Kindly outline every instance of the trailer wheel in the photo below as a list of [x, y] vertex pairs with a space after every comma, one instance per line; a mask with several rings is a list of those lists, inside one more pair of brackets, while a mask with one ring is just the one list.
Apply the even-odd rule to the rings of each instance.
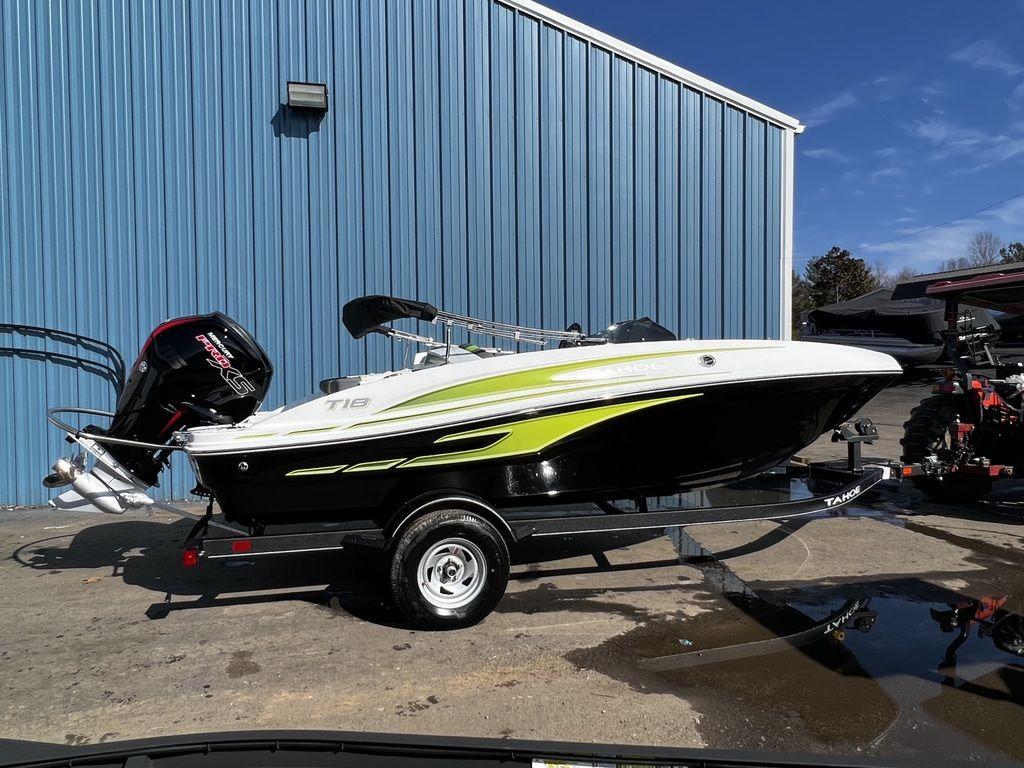
[[453, 629], [472, 625], [486, 617], [504, 594], [508, 581], [510, 562], [508, 547], [503, 537], [491, 523], [479, 515], [459, 509], [446, 509], [428, 513], [415, 520], [401, 536], [393, 552], [389, 574], [392, 594], [400, 610], [416, 626], [423, 629]]
[[[911, 411], [911, 417], [904, 425], [904, 437], [900, 440], [903, 447], [902, 462], [907, 463], [918, 463], [932, 455], [943, 456], [943, 452], [948, 450], [948, 429], [960, 416], [959, 410], [948, 396], [938, 395], [924, 400]], [[992, 480], [988, 478], [964, 476], [956, 473], [945, 475], [923, 475], [911, 478], [914, 485], [931, 498], [949, 502], [973, 502], [992, 490]]]

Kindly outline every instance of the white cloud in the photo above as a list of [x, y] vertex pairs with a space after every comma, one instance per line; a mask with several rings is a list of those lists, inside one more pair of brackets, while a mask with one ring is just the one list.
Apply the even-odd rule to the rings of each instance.
[[874, 155], [882, 159], [887, 159], [895, 157], [899, 154], [899, 150], [894, 147], [884, 147], [874, 151]]
[[809, 128], [825, 123], [840, 111], [857, 107], [860, 103], [859, 99], [854, 95], [853, 91], [849, 89], [840, 93], [827, 101], [812, 108], [804, 114], [803, 121]]
[[906, 172], [902, 167], [896, 166], [883, 166], [869, 173], [865, 178], [865, 182], [869, 184], [874, 184], [889, 181], [903, 180], [906, 176]]
[[856, 162], [854, 158], [834, 148], [819, 148], [815, 149], [807, 149], [802, 151], [803, 156], [813, 159], [822, 159], [844, 164]]
[[1014, 76], [1022, 72], [1024, 68], [995, 42], [987, 39], [982, 39], [952, 53], [949, 57], [954, 61], [964, 63], [974, 69], [997, 71], [1006, 76]]
[[926, 97], [925, 101], [945, 97], [949, 91], [949, 83], [941, 80], [933, 80], [921, 87], [921, 93]]
[[900, 74], [879, 76], [859, 86], [866, 91], [868, 100], [876, 102], [882, 102], [891, 100], [901, 95], [908, 81], [907, 76]]
[[879, 76], [856, 84], [845, 89], [834, 96], [802, 113], [802, 121], [810, 128], [827, 122], [840, 112], [857, 108], [865, 104], [889, 101], [902, 95], [908, 85], [908, 76], [898, 73]]
[[867, 193], [866, 188], [873, 185], [882, 185], [892, 188], [901, 188], [907, 176], [906, 170], [900, 165], [891, 164], [882, 166], [870, 171], [864, 171], [855, 168], [847, 170], [838, 177], [837, 183], [850, 194], [860, 196]]
[[1013, 90], [1007, 100], [1008, 106], [1012, 109], [1024, 109], [1024, 83], [1021, 83]]
[[980, 140], [984, 137], [984, 133], [978, 129], [966, 128], [954, 124], [944, 118], [935, 116], [918, 120], [911, 126], [910, 131], [914, 136], [928, 141], [936, 145], [947, 145], [953, 143], [971, 142]]
[[931, 144], [935, 148], [928, 159], [932, 161], [941, 161], [957, 155], [973, 162], [970, 167], [960, 169], [957, 173], [964, 173], [993, 166], [1024, 155], [1024, 129], [1016, 125], [1007, 133], [989, 133], [981, 129], [958, 125], [937, 116], [917, 121], [907, 129], [910, 134]]
[[[877, 256], [882, 257], [890, 267], [912, 266], [925, 271], [932, 271], [942, 261], [963, 256], [970, 238], [978, 231], [989, 230], [1008, 238], [1014, 238], [1013, 232], [1020, 232], [1024, 227], [1024, 198], [1018, 198], [1001, 206], [950, 224], [864, 250], [863, 256], [873, 258]], [[906, 234], [900, 230], [895, 234]]]

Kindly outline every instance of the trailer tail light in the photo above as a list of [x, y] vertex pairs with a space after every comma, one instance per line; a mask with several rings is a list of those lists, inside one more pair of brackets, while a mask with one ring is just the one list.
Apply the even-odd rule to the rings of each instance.
[[185, 547], [182, 552], [182, 562], [184, 567], [194, 567], [198, 565], [198, 560], [199, 552], [197, 547]]
[[252, 541], [248, 539], [244, 539], [240, 540], [234, 541], [231, 544], [231, 550], [233, 554], [244, 554], [252, 551], [253, 545]]
[[901, 469], [901, 473], [902, 477], [911, 477], [913, 474], [913, 466], [903, 466]]

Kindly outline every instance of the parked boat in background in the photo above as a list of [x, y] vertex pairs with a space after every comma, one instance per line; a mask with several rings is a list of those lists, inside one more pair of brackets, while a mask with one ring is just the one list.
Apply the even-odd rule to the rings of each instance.
[[[943, 303], [927, 298], [892, 300], [892, 289], [878, 289], [851, 300], [824, 306], [806, 313], [801, 321], [801, 340], [857, 347], [892, 355], [905, 369], [937, 362], [944, 356], [944, 346], [941, 333], [945, 327]], [[989, 311], [965, 306], [960, 317], [960, 327], [963, 342], [975, 351], [976, 360], [984, 357], [984, 346], [998, 340], [999, 325]]]
[[1001, 326], [1000, 339], [1000, 345], [1008, 347], [1024, 347], [1024, 315], [1003, 314], [997, 319]]

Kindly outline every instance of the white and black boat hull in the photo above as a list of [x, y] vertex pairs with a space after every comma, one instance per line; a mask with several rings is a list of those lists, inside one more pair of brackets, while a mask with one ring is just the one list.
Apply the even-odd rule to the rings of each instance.
[[[202, 483], [214, 494], [226, 517], [252, 526], [312, 522], [363, 523], [385, 527], [394, 513], [419, 499], [451, 493], [474, 496], [495, 507], [616, 499], [663, 494], [710, 486], [746, 477], [779, 464], [854, 413], [893, 378], [893, 373], [859, 374], [759, 380], [631, 395], [610, 401], [570, 404], [474, 422], [470, 431], [458, 424], [357, 441], [273, 450], [256, 450], [192, 457]], [[466, 454], [486, 452], [518, 425], [535, 426], [540, 418], [554, 422], [566, 418], [586, 424], [588, 411], [620, 407], [622, 412], [566, 435], [536, 452], [463, 460]], [[449, 462], [436, 458], [438, 446], [472, 432], [458, 441], [459, 450]]]
[[[197, 473], [200, 491], [213, 496], [228, 519], [258, 526], [316, 522], [333, 524], [367, 522], [382, 526], [408, 506], [449, 494], [475, 497], [493, 508], [615, 499], [673, 493], [742, 479], [781, 462], [853, 414], [901, 370], [892, 357], [859, 349], [797, 342], [746, 340], [652, 340], [652, 323], [623, 324], [640, 338], [515, 354], [485, 353], [469, 344], [458, 358], [445, 353], [440, 364], [327, 381], [322, 393], [274, 410], [257, 410], [267, 391], [273, 367], [255, 340], [231, 319], [217, 313], [167, 321], [153, 332], [136, 361], [109, 428], [80, 431], [56, 421], [97, 460], [92, 470], [79, 460], [57, 462], [48, 484], [73, 486], [53, 501], [60, 507], [118, 512], [155, 502], [147, 495], [172, 450], [185, 451]], [[379, 318], [374, 315], [355, 325], [360, 332]]]

